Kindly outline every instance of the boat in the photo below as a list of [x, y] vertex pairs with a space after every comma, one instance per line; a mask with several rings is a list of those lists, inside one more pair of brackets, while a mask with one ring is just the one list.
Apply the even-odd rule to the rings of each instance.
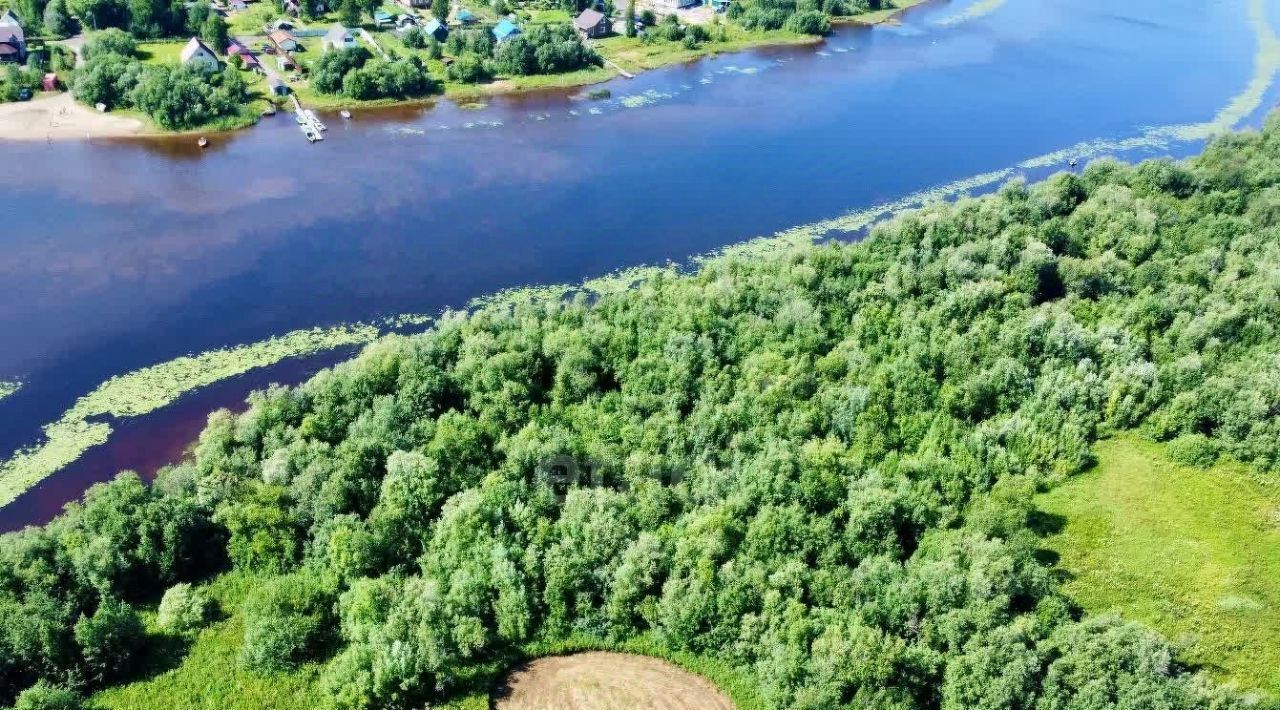
[[351, 119], [351, 113], [348, 109], [343, 109], [339, 112], [342, 119]]
[[209, 142], [207, 138], [202, 136], [198, 139], [197, 144], [200, 148], [204, 148], [208, 146]]
[[304, 136], [309, 142], [313, 143], [321, 139], [318, 131], [308, 124], [304, 123], [300, 125], [300, 129]]

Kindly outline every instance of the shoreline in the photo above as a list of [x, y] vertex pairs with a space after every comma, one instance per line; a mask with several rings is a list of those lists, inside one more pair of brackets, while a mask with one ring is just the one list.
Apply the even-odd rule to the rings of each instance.
[[[241, 126], [170, 131], [162, 129], [136, 114], [112, 112], [102, 113], [74, 101], [69, 90], [54, 94], [41, 94], [29, 101], [0, 104], [0, 141], [10, 140], [19, 142], [109, 139], [142, 139], [171, 138], [192, 135], [224, 135], [252, 128], [258, 121], [247, 121]], [[501, 78], [487, 84], [450, 86], [440, 95], [400, 100], [346, 103], [340, 100], [311, 108], [329, 114], [344, 109], [355, 112], [401, 107], [424, 106], [444, 99], [460, 104], [498, 96], [578, 89], [611, 81], [621, 75], [618, 69], [606, 66], [559, 75]], [[654, 70], [749, 51], [774, 47], [819, 45], [826, 39], [820, 36], [771, 36], [735, 42], [723, 49], [710, 44], [700, 49], [674, 53], [651, 62], [609, 61], [635, 75]], [[901, 0], [898, 6], [857, 16], [832, 18], [833, 26], [872, 26], [896, 21], [900, 15], [929, 0]]]

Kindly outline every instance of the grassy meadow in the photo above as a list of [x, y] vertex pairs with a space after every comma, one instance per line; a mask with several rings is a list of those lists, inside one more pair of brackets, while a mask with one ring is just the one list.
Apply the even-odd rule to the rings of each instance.
[[1151, 625], [1183, 649], [1182, 658], [1220, 679], [1280, 696], [1280, 521], [1280, 486], [1235, 464], [1221, 463], [1207, 470], [1179, 464], [1167, 458], [1161, 445], [1130, 438], [1120, 438], [1097, 443], [1098, 466], [1041, 496], [1040, 505], [1052, 525], [1062, 527], [1047, 539], [1047, 547], [1059, 557], [1059, 568], [1067, 575], [1066, 592], [1092, 614], [1113, 613]]

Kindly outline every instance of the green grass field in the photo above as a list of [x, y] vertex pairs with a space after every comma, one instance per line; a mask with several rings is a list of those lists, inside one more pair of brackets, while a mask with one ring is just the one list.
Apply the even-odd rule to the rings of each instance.
[[1091, 614], [1113, 612], [1149, 624], [1183, 649], [1182, 657], [1220, 679], [1237, 682], [1242, 688], [1264, 690], [1280, 696], [1280, 487], [1236, 464], [1219, 464], [1208, 471], [1181, 465], [1165, 457], [1162, 446], [1126, 437], [1098, 443], [1099, 465], [1040, 498], [1040, 508], [1064, 526], [1046, 540], [1048, 548], [1060, 556], [1059, 567], [1070, 576], [1065, 590]]
[[94, 696], [94, 707], [124, 710], [234, 710], [242, 709], [283, 710], [318, 707], [320, 700], [316, 681], [320, 666], [307, 666], [295, 673], [261, 677], [243, 670], [237, 662], [243, 634], [238, 608], [254, 585], [254, 577], [238, 574], [228, 574], [216, 580], [209, 588], [225, 618], [200, 632], [188, 647], [173, 640], [156, 644], [158, 658], [143, 678], [132, 683], [111, 688]]

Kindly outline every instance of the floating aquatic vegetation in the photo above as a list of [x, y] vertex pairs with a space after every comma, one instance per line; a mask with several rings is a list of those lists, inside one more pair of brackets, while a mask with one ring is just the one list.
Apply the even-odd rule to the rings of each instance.
[[20, 389], [23, 384], [19, 381], [10, 381], [0, 380], [0, 401], [12, 395]]
[[990, 14], [1006, 3], [1007, 0], [980, 0], [961, 11], [943, 18], [935, 23], [940, 26], [952, 26]]
[[467, 101], [457, 103], [458, 108], [465, 110], [482, 110], [488, 107], [488, 103], [484, 101]]
[[98, 417], [128, 418], [148, 413], [173, 402], [184, 394], [225, 379], [288, 359], [346, 346], [366, 344], [381, 334], [377, 327], [365, 323], [324, 329], [299, 330], [251, 344], [220, 349], [192, 356], [185, 356], [112, 378], [81, 398], [55, 422], [43, 427], [45, 442], [19, 451], [0, 463], [0, 506], [7, 505], [25, 490], [79, 458], [89, 448], [106, 442], [113, 430], [107, 422], [93, 420]]
[[381, 321], [384, 327], [392, 329], [401, 329], [428, 325], [434, 321], [434, 317], [424, 314], [398, 314], [384, 318]]
[[642, 93], [638, 94], [632, 94], [621, 97], [620, 102], [625, 108], [637, 108], [655, 104], [663, 100], [674, 98], [673, 94], [665, 92], [661, 92], [654, 89], [649, 89]]

